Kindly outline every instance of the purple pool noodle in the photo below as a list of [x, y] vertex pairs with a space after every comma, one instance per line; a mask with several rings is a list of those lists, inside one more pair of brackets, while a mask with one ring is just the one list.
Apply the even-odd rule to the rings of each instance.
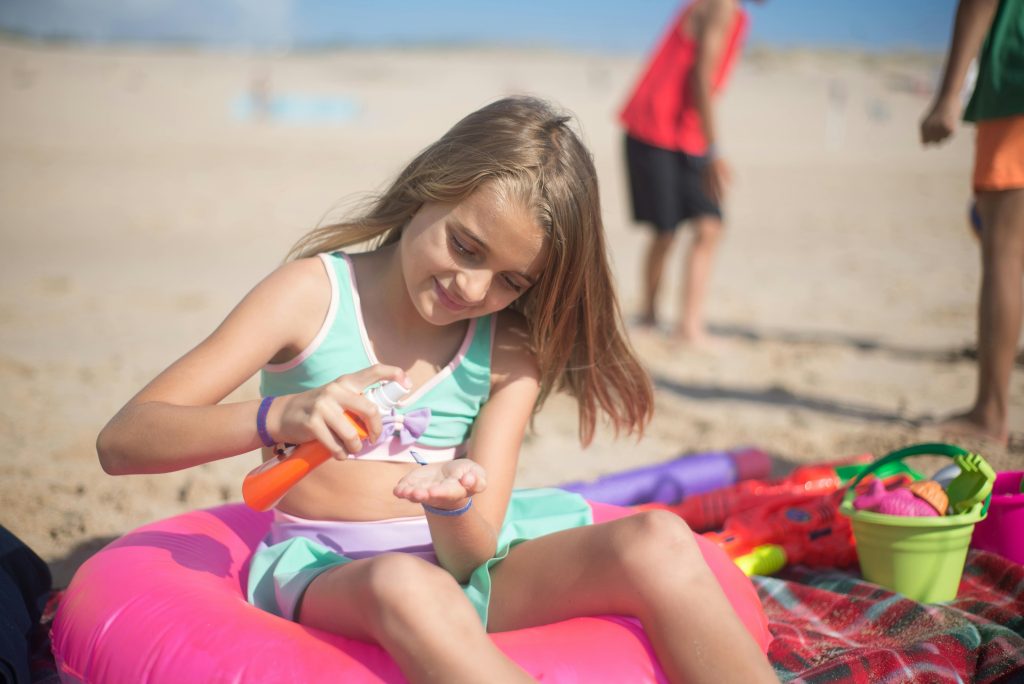
[[[757, 450], [748, 449], [731, 452], [714, 452], [686, 455], [666, 462], [627, 471], [606, 475], [592, 482], [575, 482], [562, 485], [563, 489], [579, 493], [589, 500], [620, 505], [630, 505], [653, 502], [670, 504], [676, 503], [687, 496], [714, 490], [737, 482], [735, 455], [744, 451], [753, 452]], [[770, 462], [755, 455], [745, 457], [749, 472], [758, 472], [756, 461]]]
[[732, 460], [724, 451], [686, 456], [651, 466], [606, 475], [593, 482], [579, 483], [563, 487], [579, 493], [589, 500], [620, 505], [629, 505], [652, 502], [671, 503], [677, 502], [689, 493], [706, 491], [732, 483], [735, 477], [735, 468]]

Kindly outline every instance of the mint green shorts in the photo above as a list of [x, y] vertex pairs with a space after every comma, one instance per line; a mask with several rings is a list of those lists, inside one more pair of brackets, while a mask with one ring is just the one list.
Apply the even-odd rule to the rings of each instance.
[[[288, 516], [278, 516], [252, 558], [248, 581], [248, 599], [254, 606], [290, 620], [295, 620], [298, 607], [306, 588], [320, 573], [359, 558], [395, 551], [411, 553], [435, 562], [425, 518], [420, 517], [365, 523], [307, 521]], [[511, 548], [521, 542], [555, 532], [591, 524], [593, 520], [590, 505], [580, 495], [557, 489], [518, 489], [513, 491], [498, 542], [495, 556], [476, 569], [462, 588], [486, 627], [491, 589], [490, 570], [505, 558]]]

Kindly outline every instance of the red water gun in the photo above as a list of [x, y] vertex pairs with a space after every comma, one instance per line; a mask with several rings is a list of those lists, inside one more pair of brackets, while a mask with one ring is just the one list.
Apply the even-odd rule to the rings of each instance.
[[[772, 574], [791, 562], [815, 567], [846, 567], [856, 564], [857, 558], [852, 529], [848, 518], [839, 515], [839, 507], [846, 491], [845, 487], [826, 494], [799, 494], [767, 503], [730, 516], [721, 531], [704, 533], [705, 537], [715, 542], [729, 555], [746, 574]], [[887, 489], [904, 486], [914, 479], [909, 473], [897, 473], [882, 479]], [[863, 490], [867, 485], [862, 483], [857, 490]]]
[[[755, 558], [738, 563], [746, 571], [744, 564], [756, 563], [750, 570], [759, 574], [768, 574], [788, 563], [800, 563], [812, 566], [846, 567], [857, 562], [850, 521], [837, 513], [843, 492], [836, 491], [825, 495], [811, 494], [795, 495], [730, 516], [721, 531], [704, 533], [705, 537], [715, 542], [735, 561], [753, 553]], [[782, 565], [771, 570], [756, 564], [768, 556]], [[766, 550], [761, 547], [772, 545], [777, 548]]]
[[793, 498], [827, 494], [838, 491], [843, 485], [844, 481], [837, 472], [837, 468], [867, 464], [873, 460], [872, 454], [862, 454], [847, 459], [797, 467], [789, 476], [773, 481], [747, 480], [713, 491], [689, 497], [677, 504], [644, 504], [637, 507], [643, 509], [661, 509], [668, 510], [682, 517], [694, 531], [701, 532], [720, 528], [731, 515], [770, 504], [791, 502]]

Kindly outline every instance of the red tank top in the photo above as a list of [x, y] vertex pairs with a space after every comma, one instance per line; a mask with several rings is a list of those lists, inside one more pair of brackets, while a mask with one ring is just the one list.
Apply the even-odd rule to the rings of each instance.
[[[631, 136], [651, 145], [698, 155], [706, 154], [707, 146], [695, 101], [691, 93], [691, 79], [697, 55], [697, 41], [692, 37], [683, 34], [681, 27], [695, 3], [691, 3], [681, 10], [672, 22], [620, 115], [620, 119]], [[738, 9], [726, 37], [726, 42], [713, 79], [713, 92], [721, 91], [740, 51], [747, 27], [747, 15], [743, 9]]]

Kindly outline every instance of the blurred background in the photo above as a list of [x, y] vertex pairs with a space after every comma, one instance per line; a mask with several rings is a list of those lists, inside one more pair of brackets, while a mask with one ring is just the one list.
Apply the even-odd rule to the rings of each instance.
[[[538, 47], [578, 51], [638, 53], [648, 48], [680, 3], [663, 0], [640, 0], [630, 3], [577, 0], [521, 0], [514, 8], [463, 0], [440, 0], [429, 5], [413, 0], [385, 0], [381, 2], [333, 2], [329, 0], [182, 0], [6, 0], [0, 10], [0, 25], [8, 31], [32, 37], [82, 42], [196, 46], [212, 50], [333, 49], [349, 47], [431, 45]], [[827, 4], [810, 0], [771, 0], [766, 4], [748, 3], [754, 13], [751, 40], [755, 44], [781, 48], [804, 47], [880, 51], [942, 51], [946, 44], [956, 0], [904, 0], [896, 4], [879, 0], [833, 0]]]
[[[679, 3], [650, 0], [623, 3], [546, 0], [497, 5], [466, 1], [406, 2], [93, 0], [6, 0], [0, 5], [0, 271], [0, 384], [7, 390], [0, 418], [5, 486], [0, 491], [4, 523], [51, 563], [59, 586], [82, 560], [113, 536], [158, 517], [238, 498], [241, 478], [258, 460], [254, 454], [172, 475], [107, 478], [97, 464], [93, 442], [101, 426], [149, 379], [211, 331], [251, 286], [280, 263], [291, 244], [325, 216], [382, 187], [412, 155], [464, 114], [504, 94], [529, 93], [553, 100], [574, 113], [601, 175], [604, 215], [626, 318], [637, 312], [643, 230], [631, 223], [618, 111]], [[916, 129], [937, 83], [956, 5], [953, 0], [774, 0], [750, 7], [751, 29], [745, 51], [719, 108], [722, 145], [735, 176], [726, 207], [728, 226], [713, 278], [707, 315], [720, 344], [711, 353], [679, 349], [655, 335], [633, 338], [657, 385], [657, 416], [642, 442], [602, 432], [590, 450], [579, 449], [574, 404], [557, 396], [541, 411], [520, 463], [520, 485], [553, 485], [701, 451], [756, 444], [790, 464], [886, 450], [928, 437], [922, 422], [966, 407], [973, 397], [978, 248], [967, 224], [973, 132], [968, 126], [941, 148], [922, 150]], [[1013, 379], [1010, 447], [983, 452], [997, 466], [1020, 460], [1024, 449], [1024, 379], [1018, 367]], [[665, 312], [674, 311], [675, 280], [667, 284]], [[236, 395], [256, 398], [254, 381]]]

